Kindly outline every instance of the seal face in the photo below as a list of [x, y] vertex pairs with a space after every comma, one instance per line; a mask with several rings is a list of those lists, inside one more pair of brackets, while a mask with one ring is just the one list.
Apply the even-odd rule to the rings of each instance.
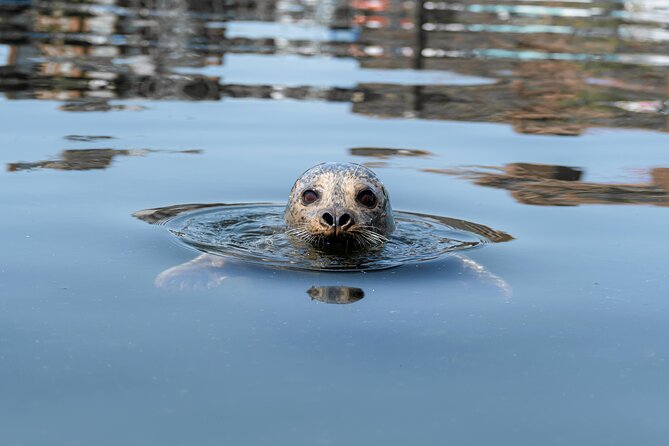
[[360, 165], [351, 163], [324, 163], [315, 166], [303, 173], [293, 186], [285, 213], [285, 220], [288, 227], [288, 233], [310, 243], [316, 247], [326, 249], [333, 248], [360, 249], [382, 245], [395, 227], [388, 193], [374, 172]]

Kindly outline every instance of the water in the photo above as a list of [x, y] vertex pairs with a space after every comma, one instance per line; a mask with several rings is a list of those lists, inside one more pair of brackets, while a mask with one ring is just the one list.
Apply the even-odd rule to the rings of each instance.
[[[0, 234], [0, 434], [3, 445], [377, 444], [514, 444], [662, 445], [669, 434], [667, 248], [667, 9], [663, 2], [428, 2], [420, 10], [390, 0], [383, 11], [363, 1], [348, 9], [337, 3], [258, 2], [254, 4], [174, 0], [172, 1], [0, 2], [0, 164], [0, 202], [4, 208]], [[472, 221], [512, 235], [515, 239], [428, 262], [370, 273], [289, 271], [201, 256], [172, 241], [164, 229], [133, 218], [133, 212], [188, 203], [285, 203], [292, 181], [307, 168], [322, 161], [362, 162], [373, 168], [388, 187], [395, 209]]]
[[249, 204], [229, 204], [216, 206], [208, 205], [182, 205], [139, 211], [134, 216], [151, 223], [160, 223], [166, 225], [169, 231], [180, 242], [201, 252], [225, 258], [241, 260], [276, 268], [318, 271], [355, 271], [364, 272], [384, 269], [438, 259], [456, 251], [481, 247], [484, 243], [510, 241], [512, 236], [475, 223], [445, 217], [415, 214], [397, 211], [393, 212], [397, 229], [381, 244], [362, 244], [358, 246], [347, 246], [344, 252], [329, 252], [288, 234], [284, 218], [285, 205]]

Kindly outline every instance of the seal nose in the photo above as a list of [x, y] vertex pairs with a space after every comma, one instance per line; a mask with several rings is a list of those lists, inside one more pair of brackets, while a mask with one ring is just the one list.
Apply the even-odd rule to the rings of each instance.
[[354, 222], [352, 216], [348, 213], [344, 213], [337, 217], [335, 212], [327, 211], [321, 215], [321, 224], [330, 229], [334, 229], [335, 233], [339, 230], [346, 230], [352, 226]]

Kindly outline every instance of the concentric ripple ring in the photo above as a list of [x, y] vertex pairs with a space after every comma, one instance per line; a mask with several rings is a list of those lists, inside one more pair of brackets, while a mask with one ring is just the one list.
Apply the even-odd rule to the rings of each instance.
[[135, 216], [148, 222], [164, 225], [179, 243], [202, 252], [278, 268], [304, 270], [335, 271], [367, 271], [378, 270], [437, 259], [457, 251], [479, 247], [485, 244], [512, 240], [510, 235], [473, 222], [446, 217], [395, 211], [396, 229], [384, 245], [368, 251], [339, 255], [323, 253], [309, 245], [286, 234], [283, 216], [285, 205], [260, 203], [256, 204], [209, 204], [179, 205], [136, 212]]

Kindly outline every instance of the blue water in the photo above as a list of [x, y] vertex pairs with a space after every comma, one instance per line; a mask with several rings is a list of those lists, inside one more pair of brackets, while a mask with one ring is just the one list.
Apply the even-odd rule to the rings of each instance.
[[[515, 59], [485, 61], [486, 71], [467, 58], [452, 60], [454, 69], [362, 68], [363, 59], [226, 53], [223, 65], [208, 67], [176, 62], [169, 73], [217, 76], [219, 85], [257, 85], [359, 88], [367, 95], [344, 100], [232, 98], [205, 100], [121, 94], [112, 89], [104, 101], [123, 110], [72, 112], [61, 109], [76, 96], [90, 102], [94, 89], [70, 89], [67, 82], [79, 79], [75, 72], [30, 80], [22, 91], [3, 83], [26, 72], [19, 63], [4, 62], [0, 105], [0, 199], [4, 210], [0, 222], [0, 439], [1, 445], [312, 445], [316, 444], [601, 445], [663, 445], [669, 433], [669, 336], [667, 198], [668, 139], [664, 112], [626, 112], [567, 137], [557, 124], [538, 134], [492, 114], [487, 105], [539, 113], [523, 94], [558, 68], [571, 75], [599, 71], [602, 79], [619, 83], [606, 92], [576, 89], [581, 98], [547, 100], [565, 107], [552, 113], [582, 123], [594, 115], [583, 103], [666, 101], [666, 94], [653, 83], [667, 72], [653, 65], [553, 66], [509, 94], [481, 100], [464, 88], [532, 77]], [[325, 161], [369, 162], [390, 192], [394, 209], [466, 219], [512, 234], [515, 239], [431, 262], [370, 273], [299, 272], [230, 263], [184, 266], [199, 254], [173, 242], [164, 229], [131, 217], [138, 210], [184, 203], [285, 202], [294, 179], [313, 164]], [[378, 91], [366, 83], [455, 88], [406, 114], [390, 112], [408, 96], [386, 96], [388, 116], [360, 111]], [[364, 290], [364, 298], [344, 306], [310, 299], [311, 286], [355, 287]], [[579, 180], [512, 173], [514, 163], [579, 169]], [[349, 149], [366, 147], [428, 151], [429, 156], [362, 157]], [[187, 273], [177, 287], [161, 286], [160, 274], [181, 266]], [[45, 50], [31, 37], [21, 43], [0, 32], [0, 41], [12, 48]], [[506, 183], [474, 175], [472, 166], [493, 166]], [[67, 135], [109, 136], [114, 138], [72, 142]], [[103, 65], [100, 72], [123, 71], [121, 62]], [[592, 109], [603, 115], [619, 113], [601, 103]], [[661, 52], [661, 39], [638, 52]], [[82, 158], [81, 149], [114, 149]], [[461, 119], [438, 117], [456, 106]], [[632, 80], [644, 72], [646, 91]], [[236, 33], [265, 27], [241, 24]], [[44, 60], [32, 58], [31, 67], [43, 67]], [[486, 15], [479, 21], [494, 23], [500, 18]], [[296, 22], [294, 28], [322, 26]], [[7, 8], [0, 17], [18, 17]]]

